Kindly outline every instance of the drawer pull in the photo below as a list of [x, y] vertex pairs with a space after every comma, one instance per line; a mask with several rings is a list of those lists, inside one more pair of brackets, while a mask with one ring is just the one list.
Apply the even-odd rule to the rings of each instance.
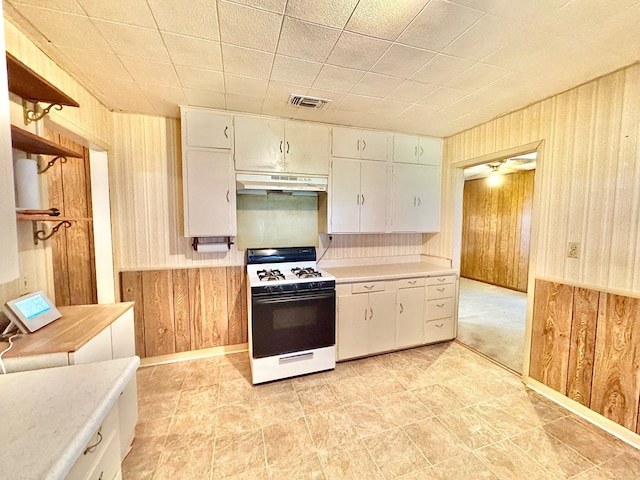
[[101, 471], [100, 475], [98, 479], [99, 480], [103, 480], [103, 477], [104, 471]]
[[101, 433], [101, 428], [100, 428], [97, 433], [98, 439], [96, 443], [90, 446], [86, 447], [86, 448], [83, 453], [85, 455], [89, 453], [93, 453], [94, 450], [99, 446], [103, 439], [103, 437]]
[[364, 285], [364, 288], [368, 290], [370, 290], [374, 288], [374, 285]]
[[404, 313], [403, 312], [403, 306], [401, 302], [400, 304], [400, 314]]
[[437, 304], [436, 306], [439, 308], [443, 308], [445, 304]]
[[409, 281], [407, 282], [411, 285], [415, 285], [416, 284], [416, 280], [412, 280], [414, 281]]
[[442, 323], [440, 324], [439, 324], [434, 325], [438, 328], [441, 328], [445, 325]]
[[229, 138], [228, 135], [228, 126], [225, 126], [224, 133], [223, 131], [225, 138], [229, 139], [227, 138]]
[[446, 281], [446, 278], [445, 277], [441, 277], [436, 279], [438, 280], [436, 281], [442, 282]]
[[445, 290], [445, 288], [438, 288], [437, 291], [442, 292], [446, 291]]

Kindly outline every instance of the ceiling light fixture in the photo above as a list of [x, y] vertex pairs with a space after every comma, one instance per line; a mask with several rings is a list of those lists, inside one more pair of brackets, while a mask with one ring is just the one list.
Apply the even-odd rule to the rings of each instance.
[[492, 163], [487, 165], [491, 168], [491, 172], [487, 180], [489, 187], [493, 187], [498, 186], [502, 183], [503, 177], [499, 172], [499, 169], [502, 163], [501, 161], [496, 163]]

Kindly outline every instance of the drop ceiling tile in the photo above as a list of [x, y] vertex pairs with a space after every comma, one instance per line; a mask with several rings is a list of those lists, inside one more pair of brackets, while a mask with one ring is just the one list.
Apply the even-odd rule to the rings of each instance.
[[342, 29], [346, 24], [359, 0], [342, 0], [338, 2], [310, 1], [308, 0], [289, 0], [286, 9], [286, 15], [299, 19], [319, 24]]
[[169, 61], [169, 57], [166, 49], [159, 32], [157, 30], [98, 20], [92, 20], [96, 27], [107, 40], [114, 51], [117, 55], [157, 61]]
[[17, 6], [22, 5], [40, 7], [67, 13], [83, 15], [86, 14], [76, 0], [13, 0], [8, 2]]
[[186, 104], [187, 102], [185, 95], [181, 88], [146, 84], [142, 84], [142, 88], [145, 96], [153, 106], [157, 115], [170, 118], [179, 118], [179, 110], [178, 106]]
[[315, 109], [307, 108], [297, 108], [294, 113], [293, 118], [297, 120], [309, 121], [318, 122], [328, 123], [327, 119], [330, 112]]
[[281, 82], [291, 82], [296, 84], [309, 86], [312, 85], [319, 72], [322, 67], [321, 63], [310, 62], [280, 55], [276, 55], [271, 74], [270, 80]]
[[454, 88], [468, 90], [477, 90], [509, 74], [511, 71], [498, 67], [480, 63], [478, 63], [473, 66], [447, 83], [447, 86]]
[[133, 79], [118, 57], [112, 53], [103, 52], [98, 55], [93, 51], [70, 47], [59, 47], [59, 49], [70, 62], [74, 64], [80, 69], [95, 75], [100, 75], [109, 78], [114, 78], [123, 80], [132, 81]]
[[372, 96], [380, 98], [383, 98], [400, 85], [403, 81], [401, 78], [388, 76], [372, 73], [366, 73], [358, 83], [352, 88], [352, 93]]
[[371, 109], [369, 111], [370, 114], [375, 115], [380, 115], [386, 117], [394, 117], [400, 114], [412, 105], [410, 103], [393, 100], [383, 99]]
[[211, 70], [222, 70], [222, 61], [221, 48], [218, 42], [200, 39], [167, 33], [163, 33], [162, 35], [173, 64], [180, 65], [189, 66]]
[[340, 30], [333, 28], [314, 24], [289, 17], [285, 17], [283, 24], [279, 42], [278, 43], [277, 53], [288, 56], [316, 62], [324, 62], [327, 58], [337, 41], [340, 34]]
[[517, 20], [530, 25], [545, 21], [548, 18], [556, 14], [557, 10], [571, 0], [546, 0], [538, 2], [517, 2], [507, 1], [497, 2], [490, 12], [493, 14], [508, 19]]
[[282, 19], [281, 15], [225, 1], [219, 1], [218, 8], [221, 42], [274, 53], [277, 46]]
[[286, 103], [290, 97], [291, 94], [298, 94], [303, 95], [308, 92], [308, 87], [300, 85], [271, 81], [268, 84], [267, 90], [265, 98], [269, 100], [282, 102]]
[[347, 93], [349, 92], [364, 75], [364, 72], [331, 65], [324, 65], [318, 75], [312, 86], [314, 88], [330, 90]]
[[348, 32], [342, 32], [330, 55], [326, 61], [329, 64], [364, 70], [369, 70], [389, 47], [391, 42]]
[[187, 104], [191, 106], [196, 106], [220, 109], [225, 109], [225, 97], [223, 93], [195, 89], [183, 88], [184, 93], [187, 100]]
[[223, 68], [225, 72], [258, 78], [268, 79], [271, 71], [274, 55], [271, 53], [223, 44], [222, 49]]
[[429, 117], [440, 109], [436, 107], [420, 105], [413, 105], [397, 116], [399, 118], [409, 120], [415, 120], [419, 121]]
[[48, 42], [52, 43], [57, 47], [73, 47], [80, 48], [97, 52], [106, 52], [113, 53], [113, 51], [89, 18], [83, 15], [70, 14], [36, 7], [26, 6], [20, 7], [20, 13], [26, 17], [32, 25], [42, 33]]
[[412, 76], [412, 80], [420, 81], [426, 83], [439, 85], [443, 85], [453, 78], [457, 76], [475, 64], [476, 62], [467, 59], [439, 54]]
[[297, 107], [284, 102], [265, 99], [262, 105], [260, 113], [263, 115], [276, 116], [282, 118], [293, 118], [296, 113], [299, 109], [304, 107]]
[[186, 35], [206, 39], [219, 41], [219, 37], [218, 22], [216, 4], [215, 0], [189, 0], [188, 4], [181, 8], [176, 8], [177, 5], [175, 0], [147, 0], [159, 29], [167, 32]]
[[454, 103], [470, 94], [470, 91], [446, 87], [441, 87], [420, 101], [419, 104], [429, 106], [443, 108], [448, 106]]
[[385, 99], [402, 101], [410, 103], [416, 103], [427, 95], [431, 93], [439, 87], [438, 85], [430, 84], [409, 80], [405, 80], [393, 91]]
[[144, 27], [151, 28], [155, 28], [156, 24], [147, 3], [134, 0], [113, 0], [106, 2], [103, 0], [77, 0], [89, 17], [94, 18]]
[[109, 99], [109, 105], [112, 109], [130, 112], [155, 113], [153, 107], [144, 95], [142, 90], [138, 84], [132, 81], [127, 81], [115, 80], [97, 75], [89, 78], [92, 83], [105, 97]]
[[202, 91], [224, 92], [224, 77], [223, 73], [219, 71], [209, 70], [186, 66], [176, 65], [175, 67], [181, 84], [184, 89], [188, 89]]
[[315, 88], [311, 88], [306, 92], [308, 95], [329, 100], [331, 101], [326, 108], [328, 110], [333, 110], [336, 106], [347, 94], [334, 91], [326, 90]]
[[281, 14], [284, 12], [285, 6], [288, 2], [285, 0], [231, 0], [236, 3], [248, 6]]
[[399, 44], [393, 44], [370, 70], [374, 72], [404, 78], [409, 78], [435, 56], [435, 52]]
[[489, 12], [497, 6], [502, 0], [449, 0], [453, 3], [473, 8], [485, 12]]
[[380, 100], [379, 98], [352, 94], [347, 94], [336, 106], [337, 110], [365, 113], [375, 106]]
[[540, 23], [540, 28], [544, 31], [563, 37], [576, 38], [583, 35], [587, 36], [592, 29], [606, 22], [610, 19], [627, 10], [638, 1], [634, 0], [581, 0], [578, 2], [572, 1], [566, 4], [557, 10], [555, 14], [545, 19], [544, 23]]
[[254, 97], [226, 93], [225, 95], [226, 109], [232, 111], [250, 113], [260, 113], [262, 106], [262, 100]]
[[168, 63], [148, 61], [141, 59], [125, 57], [120, 57], [120, 59], [135, 81], [139, 83], [179, 87], [180, 85], [177, 75], [172, 64]]
[[268, 84], [267, 80], [225, 73], [224, 75], [225, 81], [225, 92], [229, 94], [250, 97], [264, 97], [266, 93]]
[[398, 42], [409, 45], [437, 51], [441, 50], [482, 17], [484, 13], [474, 9], [438, 0], [432, 0], [398, 38]]
[[361, 0], [355, 9], [345, 28], [346, 30], [388, 40], [395, 40], [406, 27], [430, 0]]
[[444, 49], [443, 53], [479, 61], [511, 42], [522, 30], [523, 26], [519, 23], [488, 14], [483, 17], [457, 38]]

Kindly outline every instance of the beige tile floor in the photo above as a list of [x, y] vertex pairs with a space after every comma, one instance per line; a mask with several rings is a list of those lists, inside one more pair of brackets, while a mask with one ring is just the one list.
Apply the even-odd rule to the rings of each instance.
[[585, 480], [640, 479], [640, 452], [524, 387], [517, 377], [454, 341], [339, 364], [336, 370], [258, 386], [250, 384], [248, 358], [246, 352], [142, 368], [138, 371], [139, 421], [133, 448], [123, 464], [123, 479], [328, 479], [456, 479], [574, 479]]

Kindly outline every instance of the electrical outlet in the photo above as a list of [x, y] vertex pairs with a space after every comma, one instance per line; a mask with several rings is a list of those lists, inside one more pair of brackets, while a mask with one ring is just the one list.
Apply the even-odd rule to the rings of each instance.
[[579, 258], [580, 252], [580, 243], [574, 242], [568, 242], [567, 253], [567, 257], [572, 258]]

